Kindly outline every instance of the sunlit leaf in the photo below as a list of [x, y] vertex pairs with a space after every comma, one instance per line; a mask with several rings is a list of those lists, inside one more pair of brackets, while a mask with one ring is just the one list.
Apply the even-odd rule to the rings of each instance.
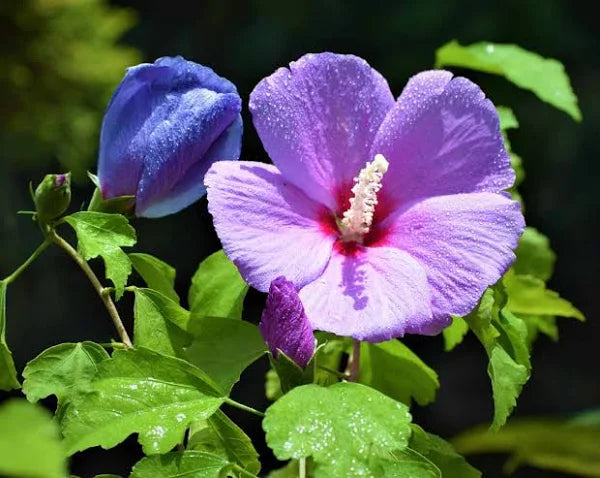
[[143, 253], [130, 253], [128, 256], [132, 263], [133, 267], [140, 275], [146, 283], [149, 288], [160, 292], [174, 301], [179, 303], [179, 298], [174, 288], [176, 272], [173, 267], [161, 260], [151, 255]]
[[7, 344], [5, 335], [6, 331], [6, 303], [7, 283], [4, 281], [0, 281], [0, 390], [4, 390], [6, 391], [20, 388], [20, 384], [17, 378], [17, 375], [12, 354]]
[[61, 421], [62, 428], [69, 454], [95, 446], [101, 446], [108, 449], [123, 441], [129, 434], [138, 433], [138, 439], [146, 454], [166, 453], [183, 440], [186, 429], [193, 422], [207, 418], [217, 410], [224, 400], [224, 394], [202, 371], [184, 361], [144, 349], [116, 350], [113, 357], [100, 363], [98, 373], [90, 385], [88, 392], [77, 395], [70, 403]]
[[4, 476], [50, 478], [65, 478], [67, 470], [67, 464], [66, 455], [61, 442], [58, 428], [47, 411], [36, 405], [31, 404], [24, 400], [11, 400], [0, 406], [0, 475]]
[[233, 463], [236, 463], [249, 472], [257, 475], [261, 468], [257, 453], [249, 437], [232, 421], [222, 411], [218, 411], [207, 419], [193, 424], [190, 429], [187, 449], [205, 451], [221, 456]]
[[516, 260], [512, 267], [515, 273], [521, 275], [531, 275], [543, 281], [550, 279], [553, 273], [556, 256], [550, 247], [548, 238], [532, 227], [526, 227], [515, 252], [516, 256]]
[[439, 387], [439, 382], [436, 372], [429, 367], [415, 354], [411, 350], [398, 340], [392, 340], [383, 343], [373, 344], [366, 342], [361, 342], [360, 367], [359, 382], [372, 387], [399, 401], [409, 405], [412, 398], [420, 405], [425, 405], [432, 402]]
[[241, 277], [236, 267], [226, 256], [221, 249], [207, 258], [202, 262], [193, 277], [189, 293], [190, 311], [194, 314], [200, 316], [223, 317], [227, 318], [240, 319], [242, 315], [243, 301], [248, 290], [248, 286]]
[[512, 44], [497, 44], [484, 42], [463, 46], [454, 40], [436, 50], [436, 67], [455, 66], [486, 72], [503, 76], [516, 85], [520, 87], [531, 91], [544, 101], [565, 112], [577, 121], [581, 121], [581, 113], [577, 104], [577, 99], [571, 87], [569, 79], [562, 64], [554, 59], [544, 58], [539, 55]]
[[183, 452], [174, 452], [155, 456], [145, 457], [134, 466], [130, 478], [177, 478], [185, 476], [192, 478], [224, 478], [222, 472], [231, 467], [230, 463], [221, 456], [201, 451], [185, 451]]
[[366, 386], [354, 383], [342, 382], [326, 388], [311, 384], [294, 388], [268, 408], [263, 422], [267, 443], [279, 460], [296, 459], [312, 456], [314, 461], [313, 477], [320, 477], [377, 475], [382, 468], [381, 461], [386, 459], [392, 451], [406, 449], [410, 435], [410, 415], [406, 406]]
[[453, 317], [452, 323], [450, 326], [443, 330], [444, 344], [445, 351], [451, 351], [458, 345], [462, 342], [469, 329], [468, 324], [460, 317]]
[[28, 363], [23, 372], [24, 381], [23, 386], [23, 392], [29, 401], [34, 402], [54, 394], [58, 399], [59, 405], [69, 398], [73, 391], [85, 388], [97, 372], [99, 363], [110, 358], [108, 354], [100, 345], [93, 342], [83, 342], [81, 343], [63, 343], [47, 349]]
[[500, 121], [500, 128], [504, 131], [508, 129], [514, 129], [519, 127], [518, 121], [513, 112], [511, 108], [504, 106], [498, 106], [496, 107]]
[[77, 234], [79, 251], [86, 261], [101, 256], [106, 266], [106, 277], [112, 281], [115, 287], [117, 300], [121, 297], [132, 269], [131, 261], [121, 247], [133, 246], [136, 242], [136, 236], [135, 231], [129, 224], [128, 220], [123, 215], [84, 211], [80, 211], [63, 218], [67, 223], [71, 225]]

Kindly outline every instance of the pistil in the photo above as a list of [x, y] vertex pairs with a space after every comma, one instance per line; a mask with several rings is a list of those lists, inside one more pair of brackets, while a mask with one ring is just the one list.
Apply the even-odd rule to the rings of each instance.
[[343, 241], [351, 241], [362, 242], [363, 236], [369, 232], [373, 221], [375, 207], [378, 203], [377, 198], [377, 194], [382, 186], [381, 182], [384, 174], [387, 171], [389, 164], [385, 157], [381, 154], [376, 154], [372, 162], [367, 162], [365, 166], [360, 172], [358, 176], [353, 179], [355, 183], [352, 189], [353, 197], [349, 200], [350, 206], [343, 214], [340, 226]]

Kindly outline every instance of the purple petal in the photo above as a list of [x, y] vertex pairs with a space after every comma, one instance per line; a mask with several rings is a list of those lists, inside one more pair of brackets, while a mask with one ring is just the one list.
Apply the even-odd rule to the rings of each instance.
[[[105, 200], [120, 195], [136, 195], [136, 214], [154, 217], [178, 211], [198, 199], [204, 192], [199, 171], [209, 166], [206, 156], [230, 126], [240, 119], [241, 101], [233, 84], [215, 74], [210, 68], [177, 57], [159, 59], [153, 64], [145, 64], [130, 68], [112, 98], [104, 118], [101, 135], [98, 174]], [[223, 148], [221, 159], [238, 159], [241, 128], [237, 139], [238, 147]]]
[[518, 203], [500, 194], [486, 193], [474, 193], [430, 198], [416, 203], [396, 217], [389, 217], [383, 225], [389, 229], [385, 242], [407, 252], [417, 259], [426, 270], [431, 292], [434, 317], [446, 317], [450, 314], [465, 315], [474, 308], [485, 289], [498, 281], [515, 259], [513, 251], [524, 228], [524, 220]]
[[278, 359], [278, 348], [303, 368], [308, 364], [314, 353], [315, 341], [312, 329], [301, 302], [294, 284], [282, 276], [273, 280], [270, 286], [266, 304], [259, 327], [265, 341], [274, 357]]
[[274, 166], [253, 162], [240, 162], [222, 161], [214, 164], [209, 170], [204, 180], [208, 190], [208, 208], [214, 219], [214, 225], [226, 253], [238, 268], [243, 278], [253, 287], [266, 292], [274, 278], [284, 275], [300, 287], [319, 276], [328, 262], [335, 239], [334, 234], [323, 226], [324, 207], [308, 197], [299, 189], [285, 180]]
[[352, 187], [353, 180], [365, 163], [373, 159], [368, 153], [376, 133], [387, 112], [395, 102], [385, 79], [362, 59], [354, 56], [329, 53], [309, 54], [290, 64], [290, 69], [281, 68], [258, 84], [250, 96], [250, 108], [255, 126], [269, 156], [284, 176], [311, 197], [335, 211], [338, 207], [338, 193]]
[[433, 322], [430, 307], [430, 298], [425, 271], [415, 259], [405, 252], [398, 249], [387, 247], [361, 248], [346, 254], [334, 250], [327, 267], [320, 277], [300, 290], [300, 297], [313, 328], [372, 342], [383, 341], [409, 333], [435, 334], [450, 323], [445, 319]]
[[204, 155], [202, 160], [192, 165], [182, 180], [175, 184], [173, 188], [161, 199], [153, 203], [143, 210], [137, 207], [136, 215], [144, 217], [160, 217], [177, 212], [190, 205], [207, 192], [203, 180], [207, 171], [214, 162], [240, 157], [243, 125], [241, 117], [239, 114], [237, 120], [225, 130]]
[[451, 78], [451, 73], [442, 71], [427, 71], [411, 78], [399, 99], [382, 124], [371, 150], [371, 155], [381, 153], [388, 159], [390, 166], [384, 178], [382, 192], [394, 204], [405, 204], [416, 199], [434, 196], [474, 192], [498, 192], [511, 186], [514, 181], [514, 175], [499, 127], [498, 115], [492, 103], [487, 99], [477, 85], [464, 78]]

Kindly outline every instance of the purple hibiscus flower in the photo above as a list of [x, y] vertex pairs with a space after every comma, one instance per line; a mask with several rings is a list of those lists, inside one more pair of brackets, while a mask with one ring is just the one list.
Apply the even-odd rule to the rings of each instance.
[[295, 286], [282, 275], [271, 282], [265, 308], [259, 326], [261, 333], [275, 359], [278, 359], [278, 350], [280, 350], [300, 366], [304, 368], [308, 364], [314, 353], [315, 347], [315, 341], [312, 329]]
[[250, 106], [256, 128], [274, 166], [252, 162], [220, 162], [212, 166], [205, 178], [208, 189], [209, 208], [224, 248], [249, 284], [265, 292], [273, 278], [283, 274], [300, 288], [299, 294], [313, 328], [370, 341], [382, 341], [408, 333], [436, 334], [450, 323], [450, 315], [465, 315], [476, 305], [485, 288], [497, 281], [514, 260], [514, 249], [525, 224], [519, 206], [504, 190], [513, 184], [514, 174], [503, 141], [495, 108], [474, 83], [445, 71], [426, 71], [412, 77], [396, 102], [384, 78], [363, 60], [354, 56], [327, 53], [307, 55], [261, 81], [251, 95]]
[[240, 154], [242, 133], [241, 100], [234, 85], [218, 75], [211, 69], [180, 57], [164, 57], [151, 64], [141, 64], [129, 69], [111, 99], [103, 121], [100, 141], [98, 175], [103, 199], [127, 195], [135, 195], [135, 215], [147, 217], [159, 217], [174, 213], [188, 206], [205, 194], [204, 175], [213, 162], [221, 160], [237, 160]]

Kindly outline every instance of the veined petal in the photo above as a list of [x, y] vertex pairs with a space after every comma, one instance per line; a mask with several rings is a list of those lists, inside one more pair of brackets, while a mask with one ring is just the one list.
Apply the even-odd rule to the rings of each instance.
[[391, 247], [359, 248], [351, 253], [344, 253], [335, 249], [326, 268], [321, 276], [301, 289], [300, 297], [313, 328], [372, 342], [383, 341], [409, 333], [434, 334], [449, 324], [447, 320], [433, 322], [430, 306], [430, 295], [425, 271], [419, 263], [406, 252]]
[[144, 209], [137, 208], [136, 215], [144, 217], [160, 217], [177, 212], [190, 205], [207, 192], [203, 180], [207, 171], [214, 162], [230, 159], [239, 158], [241, 150], [241, 141], [243, 126], [242, 119], [239, 114], [238, 117], [221, 135], [210, 147], [201, 160], [192, 165], [181, 180], [161, 199], [153, 202]]
[[514, 173], [510, 166], [510, 160], [505, 148], [495, 107], [485, 96], [478, 86], [466, 79], [458, 77], [453, 79], [449, 72], [439, 71], [427, 71], [419, 74], [410, 79], [401, 96], [382, 124], [373, 145], [371, 154], [383, 154], [391, 164], [383, 182], [382, 194], [395, 205], [401, 205], [420, 198], [461, 193], [480, 192], [498, 192], [511, 186], [514, 181]]
[[431, 293], [434, 316], [465, 315], [473, 309], [487, 287], [497, 282], [510, 266], [515, 258], [513, 251], [524, 228], [524, 221], [519, 204], [501, 194], [487, 193], [474, 193], [433, 197], [416, 203], [394, 217], [388, 217], [382, 227], [388, 228], [386, 243], [409, 253], [418, 260], [426, 271]]
[[289, 69], [281, 68], [258, 84], [250, 96], [250, 109], [256, 129], [268, 154], [285, 178], [300, 188], [308, 195], [333, 210], [339, 209], [339, 193], [348, 194], [354, 178], [366, 162], [373, 159], [369, 154], [371, 145], [378, 129], [386, 114], [395, 103], [385, 79], [362, 59], [354, 56], [328, 53], [306, 55], [291, 64]]
[[253, 162], [220, 161], [214, 164], [203, 179], [207, 187], [208, 208], [214, 219], [214, 225], [227, 256], [235, 263], [244, 279], [252, 286], [264, 292], [268, 291], [271, 281], [282, 275], [301, 287], [321, 274], [329, 259], [336, 236], [321, 225], [325, 208], [285, 179], [274, 166]]

